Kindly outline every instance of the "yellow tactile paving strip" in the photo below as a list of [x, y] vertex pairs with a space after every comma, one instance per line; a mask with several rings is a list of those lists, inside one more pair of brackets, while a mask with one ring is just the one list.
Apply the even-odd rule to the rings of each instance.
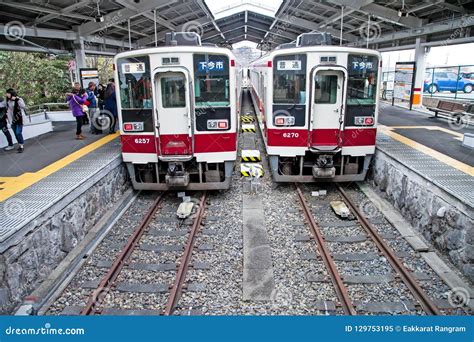
[[474, 176], [474, 168], [468, 165], [446, 155], [408, 138], [405, 137], [393, 131], [393, 129], [400, 128], [398, 129], [415, 128], [423, 128], [433, 130], [439, 130], [453, 135], [459, 138], [459, 134], [462, 138], [462, 134], [443, 128], [436, 126], [385, 126], [379, 124], [378, 127], [379, 131], [406, 145], [430, 156], [438, 160], [471, 176]]
[[118, 132], [114, 134], [111, 134], [88, 145], [55, 162], [36, 172], [32, 173], [23, 173], [22, 175], [15, 177], [0, 177], [0, 202], [4, 201], [19, 192], [31, 186], [46, 177], [61, 169], [80, 158], [95, 150], [113, 140], [120, 134]]
[[463, 137], [463, 134], [458, 132], [441, 127], [437, 126], [384, 126], [388, 129], [422, 129], [440, 131], [457, 137], [454, 139], [462, 141]]

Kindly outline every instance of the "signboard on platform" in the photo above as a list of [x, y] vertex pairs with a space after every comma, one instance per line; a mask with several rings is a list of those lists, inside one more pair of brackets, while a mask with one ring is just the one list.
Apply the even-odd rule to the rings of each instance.
[[415, 62], [397, 62], [395, 68], [394, 85], [392, 101], [392, 106], [396, 103], [401, 105], [406, 106], [411, 110], [413, 101], [413, 92], [414, 80], [416, 68]]
[[89, 82], [94, 82], [96, 86], [96, 88], [99, 83], [99, 78], [98, 69], [94, 68], [81, 68], [79, 71], [80, 81], [82, 88], [87, 89], [88, 87]]

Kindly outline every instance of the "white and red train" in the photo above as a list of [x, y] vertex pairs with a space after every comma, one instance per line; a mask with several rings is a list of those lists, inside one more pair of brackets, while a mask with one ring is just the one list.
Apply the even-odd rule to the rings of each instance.
[[295, 44], [286, 44], [251, 63], [249, 70], [250, 86], [259, 124], [264, 140], [273, 177], [277, 182], [352, 181], [364, 180], [372, 157], [375, 151], [377, 115], [378, 111], [378, 85], [380, 81], [381, 57], [375, 50], [325, 45], [328, 39], [324, 34], [304, 34], [299, 36]]
[[202, 46], [198, 35], [191, 33], [169, 33], [167, 37], [167, 46], [119, 53], [115, 58], [116, 89], [123, 159], [126, 164], [135, 189], [156, 190], [181, 189], [193, 190], [214, 189], [228, 189], [237, 155], [237, 142], [239, 129], [238, 110], [240, 103], [240, 73], [237, 68], [235, 57], [229, 49], [212, 46]]

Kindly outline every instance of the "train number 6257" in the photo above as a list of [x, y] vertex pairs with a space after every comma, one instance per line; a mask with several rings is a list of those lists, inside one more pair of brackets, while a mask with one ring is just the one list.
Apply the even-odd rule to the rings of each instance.
[[146, 144], [150, 143], [150, 138], [137, 138], [134, 140], [135, 144]]

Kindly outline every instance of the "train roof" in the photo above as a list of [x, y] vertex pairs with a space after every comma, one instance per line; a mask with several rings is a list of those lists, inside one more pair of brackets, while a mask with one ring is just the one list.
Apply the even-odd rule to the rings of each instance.
[[277, 49], [273, 50], [250, 63], [250, 66], [257, 64], [262, 61], [272, 59], [276, 56], [282, 55], [286, 55], [299, 54], [309, 52], [336, 52], [357, 53], [362, 54], [373, 55], [381, 58], [381, 54], [377, 51], [372, 49], [360, 48], [347, 47], [343, 46], [329, 45], [323, 45], [321, 46], [308, 46], [289, 48]]
[[132, 50], [119, 53], [114, 58], [116, 61], [118, 58], [140, 56], [153, 54], [186, 53], [206, 53], [213, 53], [226, 54], [228, 57], [235, 58], [235, 56], [231, 50], [227, 48], [214, 46], [162, 46], [158, 47], [148, 48], [142, 49]]

